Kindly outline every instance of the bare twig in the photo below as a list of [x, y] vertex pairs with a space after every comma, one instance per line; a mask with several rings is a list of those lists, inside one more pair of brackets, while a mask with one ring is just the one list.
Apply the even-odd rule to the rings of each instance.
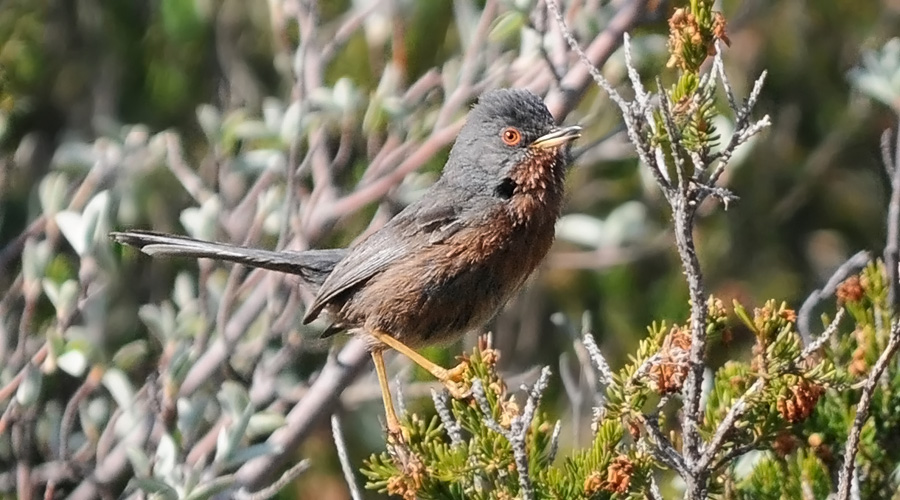
[[484, 421], [488, 428], [503, 436], [509, 441], [512, 448], [518, 476], [522, 498], [526, 500], [533, 500], [535, 496], [534, 487], [529, 473], [526, 443], [530, 427], [542, 395], [549, 383], [550, 367], [544, 367], [539, 378], [531, 389], [522, 414], [513, 418], [508, 429], [504, 429], [492, 416], [491, 410], [480, 379], [474, 381], [472, 387], [472, 393], [483, 414]]
[[274, 482], [266, 487], [251, 493], [242, 488], [234, 492], [234, 497], [239, 500], [266, 500], [276, 495], [282, 489], [297, 478], [311, 466], [309, 459], [304, 459], [293, 466], [286, 471]]
[[678, 452], [668, 438], [663, 433], [659, 426], [657, 418], [652, 416], [647, 415], [642, 417], [644, 425], [647, 431], [653, 445], [651, 449], [657, 457], [683, 477], [689, 477], [690, 472], [682, 454]]
[[823, 347], [830, 337], [832, 337], [836, 332], [847, 310], [841, 307], [837, 312], [833, 320], [818, 338], [812, 340], [809, 344], [805, 346], [798, 358], [794, 360], [793, 364], [798, 367], [803, 361]]
[[562, 78], [559, 87], [555, 89], [547, 96], [546, 103], [552, 114], [557, 117], [565, 116], [573, 109], [589, 86], [592, 78], [596, 81], [599, 74], [595, 69], [603, 64], [617, 48], [624, 34], [636, 25], [647, 4], [646, 0], [626, 0], [607, 25], [589, 45], [586, 50], [582, 51], [572, 33], [565, 27], [566, 23], [555, 0], [547, 0], [547, 4], [567, 42], [585, 64], [574, 65]]
[[456, 446], [463, 444], [462, 431], [461, 425], [453, 417], [449, 408], [449, 393], [445, 390], [439, 391], [432, 388], [431, 393], [435, 408], [441, 420], [443, 426], [451, 440], [451, 445]]
[[331, 417], [331, 423], [332, 433], [342, 470], [352, 498], [354, 500], [361, 500], [362, 496], [355, 479], [353, 468], [349, 459], [347, 447], [343, 437], [340, 418], [335, 412]]
[[597, 376], [601, 384], [608, 385], [612, 383], [614, 376], [612, 370], [600, 350], [591, 334], [585, 334], [583, 337], [583, 343], [589, 354], [594, 367], [597, 371]]
[[844, 461], [840, 470], [838, 490], [836, 500], [849, 500], [851, 496], [851, 484], [855, 476], [855, 458], [858, 450], [862, 429], [868, 418], [873, 395], [883, 372], [887, 367], [900, 347], [900, 321], [895, 320], [892, 325], [887, 345], [879, 357], [867, 378], [856, 408], [856, 415], [850, 430], [844, 453]]
[[368, 360], [369, 356], [363, 341], [359, 339], [352, 339], [337, 356], [329, 360], [302, 400], [287, 414], [285, 426], [274, 432], [268, 439], [280, 452], [251, 460], [242, 465], [235, 474], [236, 480], [247, 488], [254, 488], [263, 486], [271, 475], [288, 459], [299, 444], [312, 430], [313, 424], [330, 412], [340, 395], [341, 390], [353, 380]]
[[[887, 236], [883, 255], [888, 279], [888, 303], [896, 311], [900, 297], [900, 279], [898, 279], [898, 265], [900, 265], [900, 169], [894, 160], [890, 146], [890, 130], [886, 130], [882, 136], [882, 159], [885, 170], [890, 180], [890, 197], [887, 220]], [[898, 127], [895, 149], [895, 155], [900, 155], [900, 127]]]
[[867, 251], [861, 251], [851, 256], [848, 260], [838, 267], [823, 287], [812, 292], [805, 300], [798, 312], [797, 326], [798, 332], [803, 339], [805, 344], [809, 344], [812, 340], [811, 338], [812, 324], [812, 316], [816, 307], [821, 301], [835, 293], [837, 286], [851, 275], [856, 273], [866, 265], [871, 259], [871, 254]]

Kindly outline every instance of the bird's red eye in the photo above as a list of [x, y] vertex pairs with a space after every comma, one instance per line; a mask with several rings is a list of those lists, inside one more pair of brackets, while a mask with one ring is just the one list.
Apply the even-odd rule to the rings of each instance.
[[517, 128], [513, 127], [507, 127], [501, 132], [501, 136], [504, 143], [510, 146], [515, 146], [519, 144], [521, 140], [521, 133]]

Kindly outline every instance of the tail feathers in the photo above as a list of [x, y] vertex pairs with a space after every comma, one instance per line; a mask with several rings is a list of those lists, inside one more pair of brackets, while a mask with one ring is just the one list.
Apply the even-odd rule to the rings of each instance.
[[300, 276], [313, 285], [320, 285], [331, 272], [335, 266], [347, 253], [347, 249], [327, 249], [298, 252], [282, 251], [278, 252], [220, 243], [209, 242], [186, 237], [148, 231], [110, 232], [110, 237], [120, 243], [139, 248], [143, 253], [153, 256], [171, 256], [216, 259]]

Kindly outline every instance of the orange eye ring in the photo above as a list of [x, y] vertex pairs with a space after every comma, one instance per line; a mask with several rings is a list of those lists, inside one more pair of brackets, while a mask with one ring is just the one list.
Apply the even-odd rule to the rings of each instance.
[[521, 132], [517, 128], [513, 127], [506, 127], [501, 133], [501, 137], [504, 143], [509, 146], [514, 146], [518, 145], [521, 141], [522, 137]]

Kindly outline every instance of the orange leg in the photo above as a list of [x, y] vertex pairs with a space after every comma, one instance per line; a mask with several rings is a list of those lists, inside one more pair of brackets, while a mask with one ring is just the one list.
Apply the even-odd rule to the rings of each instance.
[[381, 390], [386, 417], [387, 428], [390, 435], [399, 436], [401, 430], [400, 423], [394, 408], [390, 391], [388, 379], [382, 351], [378, 350], [373, 350], [371, 354], [375, 367], [378, 380]]
[[375, 339], [401, 353], [406, 356], [415, 363], [430, 373], [445, 385], [454, 398], [462, 399], [468, 396], [468, 392], [458, 383], [466, 368], [466, 364], [462, 363], [449, 370], [442, 367], [429, 360], [402, 342], [381, 331], [375, 330], [369, 332]]

